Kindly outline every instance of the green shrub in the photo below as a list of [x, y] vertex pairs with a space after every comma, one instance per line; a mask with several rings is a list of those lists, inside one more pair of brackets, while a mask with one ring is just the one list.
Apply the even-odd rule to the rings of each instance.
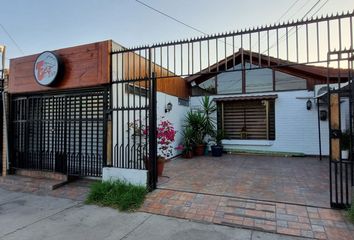
[[353, 224], [354, 222], [354, 200], [351, 206], [352, 207], [347, 210], [347, 215], [349, 219]]
[[89, 194], [86, 200], [86, 204], [96, 204], [102, 206], [106, 206], [115, 208], [121, 211], [132, 211], [137, 209], [141, 206], [144, 201], [147, 191], [145, 187], [133, 185], [122, 181], [106, 181], [104, 182], [97, 182], [91, 185]]

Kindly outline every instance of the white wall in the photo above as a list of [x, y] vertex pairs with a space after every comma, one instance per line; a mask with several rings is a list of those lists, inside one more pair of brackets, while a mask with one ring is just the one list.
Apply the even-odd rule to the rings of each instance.
[[133, 184], [134, 185], [143, 186], [147, 187], [148, 175], [148, 171], [146, 170], [131, 169], [115, 168], [110, 168], [104, 167], [103, 170], [102, 177], [102, 181], [114, 181], [118, 180]]
[[[178, 97], [172, 96], [161, 92], [157, 92], [157, 125], [162, 119], [168, 120], [171, 122], [177, 133], [176, 134], [175, 141], [172, 145], [173, 149], [171, 158], [181, 153], [174, 149], [182, 142], [182, 136], [181, 134], [186, 113], [190, 109], [187, 106], [179, 105], [178, 101]], [[130, 139], [130, 146], [134, 145], [133, 144], [133, 138], [128, 136], [133, 134], [132, 130], [128, 131], [128, 123], [134, 121], [134, 119], [142, 119], [142, 124], [146, 125], [145, 120], [148, 122], [149, 121], [146, 117], [144, 111], [134, 111], [125, 111], [123, 119], [121, 110], [120, 112], [114, 111], [112, 119], [113, 150], [113, 151], [118, 142], [118, 145], [122, 144], [121, 140], [124, 136], [125, 142], [125, 146]], [[123, 84], [117, 84], [113, 85], [112, 94], [112, 101], [113, 107], [122, 107], [122, 90]], [[123, 90], [124, 98], [124, 106], [127, 107], [128, 105], [128, 97], [129, 99], [129, 105], [134, 106], [134, 98], [137, 107], [140, 100], [139, 97], [130, 94], [129, 95]], [[165, 105], [170, 102], [171, 102], [173, 106], [170, 112], [165, 113]], [[143, 103], [143, 107], [145, 104], [145, 98], [142, 96], [141, 100]], [[122, 126], [124, 123], [124, 133], [122, 130]]]
[[[266, 93], [270, 95], [276, 94], [279, 96], [275, 101], [275, 121], [276, 137], [274, 141], [264, 140], [224, 140], [223, 142], [225, 149], [250, 150], [281, 152], [301, 153], [311, 155], [319, 155], [318, 123], [317, 118], [317, 106], [313, 99], [312, 109], [307, 111], [306, 106], [307, 97], [311, 99], [314, 95], [313, 91], [300, 90], [298, 91], [294, 91], [274, 92]], [[322, 154], [328, 155], [329, 151], [328, 130], [328, 121], [321, 121], [321, 126]], [[191, 107], [197, 108], [199, 105], [201, 97], [191, 97]], [[345, 127], [345, 116], [342, 116], [342, 126]], [[342, 114], [346, 107], [346, 103], [342, 104]], [[247, 95], [265, 95], [265, 93], [259, 93], [260, 94], [244, 94]], [[217, 97], [224, 97], [220, 95], [218, 96], [212, 96], [212, 98]], [[234, 95], [238, 97], [243, 95]]]
[[[181, 105], [178, 104], [178, 97], [172, 96], [164, 93], [158, 92], [157, 95], [157, 124], [163, 119], [169, 120], [172, 124], [177, 132], [176, 134], [175, 141], [172, 145], [173, 147], [173, 157], [181, 153], [177, 151], [174, 148], [178, 146], [182, 141], [182, 134], [181, 134], [183, 129], [184, 121], [186, 114], [189, 110], [189, 107]], [[173, 106], [171, 111], [166, 113], [165, 112], [165, 107], [167, 103], [168, 103], [171, 102]]]

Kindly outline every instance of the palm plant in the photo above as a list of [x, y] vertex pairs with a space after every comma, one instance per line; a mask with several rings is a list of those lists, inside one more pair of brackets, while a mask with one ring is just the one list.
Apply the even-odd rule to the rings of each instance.
[[192, 151], [193, 140], [194, 134], [194, 130], [190, 127], [186, 126], [182, 132], [183, 140], [183, 145], [184, 147], [183, 152], [187, 152]]
[[215, 131], [216, 119], [212, 115], [217, 109], [215, 102], [212, 101], [209, 96], [204, 96], [202, 100], [201, 99], [202, 111], [203, 115], [204, 113], [205, 121], [204, 134], [207, 135], [213, 136], [215, 135]]
[[185, 128], [190, 128], [193, 132], [192, 142], [196, 145], [204, 144], [203, 143], [204, 138], [205, 134], [205, 130], [206, 120], [205, 115], [200, 112], [193, 111], [189, 111], [186, 116], [185, 122], [186, 122]]

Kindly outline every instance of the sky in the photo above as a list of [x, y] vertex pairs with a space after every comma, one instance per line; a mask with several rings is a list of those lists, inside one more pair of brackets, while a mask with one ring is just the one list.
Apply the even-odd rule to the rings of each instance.
[[[203, 35], [198, 32], [172, 20], [146, 7], [134, 0], [60, 0], [55, 1], [41, 0], [1, 0], [0, 24], [4, 27], [0, 29], [0, 43], [7, 46], [7, 59], [68, 47], [104, 40], [111, 39], [127, 47], [131, 47], [161, 42], [188, 38]], [[295, 19], [301, 19], [304, 15], [318, 0], [255, 0], [249, 1], [241, 0], [140, 0], [151, 6], [206, 33], [218, 33], [232, 30], [236, 30]], [[326, 4], [318, 11], [317, 15], [353, 11], [354, 7], [354, 0], [330, 0], [325, 4], [326, 0], [321, 1], [311, 13], [316, 12], [321, 5]], [[6, 33], [3, 28], [8, 32], [14, 41]]]

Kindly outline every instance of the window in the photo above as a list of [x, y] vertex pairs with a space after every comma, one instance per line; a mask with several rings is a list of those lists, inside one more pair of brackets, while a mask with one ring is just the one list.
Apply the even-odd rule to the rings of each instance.
[[242, 139], [265, 140], [275, 140], [275, 113], [274, 100], [247, 100], [243, 101], [227, 101], [218, 103], [218, 126], [225, 131], [226, 138], [233, 139]]
[[306, 89], [307, 87], [307, 81], [304, 79], [291, 75], [277, 71], [275, 71], [275, 88], [277, 91], [282, 90], [297, 90]]
[[178, 104], [182, 106], [187, 106], [188, 108], [189, 104], [189, 99], [178, 98]]
[[[272, 69], [266, 68], [262, 68], [264, 69], [258, 69], [246, 70], [245, 80], [246, 82], [246, 93], [263, 92], [269, 91], [273, 91], [273, 76]], [[250, 68], [250, 64], [246, 62], [246, 69]], [[252, 65], [252, 68], [258, 68], [258, 66], [256, 65]]]
[[216, 77], [213, 77], [197, 85], [192, 87], [192, 95], [194, 96], [207, 95], [211, 95], [216, 93]]
[[[231, 72], [226, 72], [220, 73], [217, 77], [217, 88], [218, 94], [229, 94], [236, 93], [234, 94], [242, 93], [242, 71], [233, 71]], [[234, 70], [240, 70], [241, 68], [241, 64], [239, 64], [234, 67]]]

